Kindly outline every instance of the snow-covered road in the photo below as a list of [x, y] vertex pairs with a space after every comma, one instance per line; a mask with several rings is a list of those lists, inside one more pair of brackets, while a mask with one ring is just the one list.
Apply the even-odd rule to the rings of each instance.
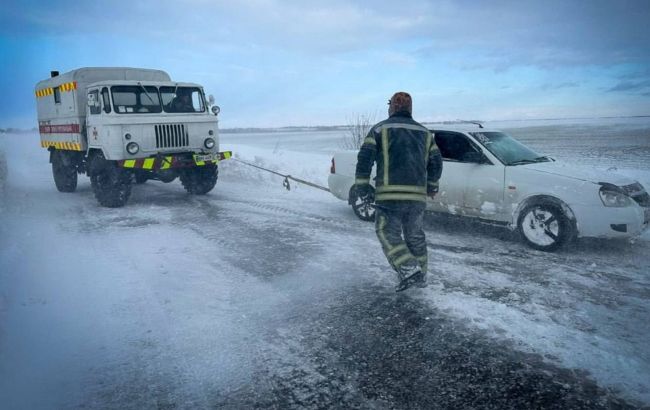
[[[0, 150], [5, 152], [9, 170], [0, 205], [0, 398], [3, 408], [132, 408], [137, 409], [273, 407], [480, 408], [599, 408], [650, 405], [650, 276], [650, 237], [647, 233], [636, 241], [584, 241], [552, 255], [528, 249], [505, 230], [432, 216], [427, 221], [432, 286], [395, 295], [393, 276], [381, 252], [372, 225], [356, 219], [347, 205], [324, 192], [294, 184], [291, 192], [283, 189], [281, 179], [235, 162], [223, 162], [217, 187], [205, 197], [187, 196], [178, 182], [168, 184], [152, 181], [136, 187], [126, 208], [108, 209], [97, 206], [87, 179], [82, 177], [76, 194], [59, 194], [54, 187], [45, 151], [38, 147], [38, 134], [12, 134], [1, 137]], [[336, 134], [225, 135], [222, 148], [231, 148], [242, 158], [321, 183], [325, 182]], [[627, 172], [645, 179], [648, 170], [632, 169]]]

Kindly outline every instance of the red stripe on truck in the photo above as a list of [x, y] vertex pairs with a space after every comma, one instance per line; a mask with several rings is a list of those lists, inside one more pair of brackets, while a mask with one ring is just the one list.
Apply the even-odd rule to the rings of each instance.
[[65, 133], [80, 133], [80, 124], [63, 124], [61, 125], [39, 125], [39, 132], [42, 134]]

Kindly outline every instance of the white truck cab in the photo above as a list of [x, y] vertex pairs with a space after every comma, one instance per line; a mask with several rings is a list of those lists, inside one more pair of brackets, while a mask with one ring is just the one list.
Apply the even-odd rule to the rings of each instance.
[[130, 194], [132, 182], [142, 183], [149, 179], [171, 182], [179, 176], [186, 190], [193, 194], [206, 194], [216, 185], [219, 159], [229, 158], [230, 153], [219, 153], [217, 115], [219, 111], [212, 96], [206, 98], [202, 86], [193, 83], [173, 82], [166, 72], [159, 70], [132, 68], [104, 68], [81, 68], [60, 75], [53, 70], [51, 78], [39, 82], [35, 88], [41, 146], [49, 150], [55, 184], [60, 192], [71, 192], [76, 189], [78, 173], [87, 173], [97, 200], [104, 206], [113, 207], [124, 206]]

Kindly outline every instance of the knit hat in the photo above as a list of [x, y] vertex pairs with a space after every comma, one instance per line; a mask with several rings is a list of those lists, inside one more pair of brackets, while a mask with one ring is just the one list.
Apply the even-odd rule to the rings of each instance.
[[399, 112], [407, 112], [412, 115], [412, 101], [411, 97], [408, 93], [404, 92], [396, 92], [391, 98], [389, 102], [389, 115]]

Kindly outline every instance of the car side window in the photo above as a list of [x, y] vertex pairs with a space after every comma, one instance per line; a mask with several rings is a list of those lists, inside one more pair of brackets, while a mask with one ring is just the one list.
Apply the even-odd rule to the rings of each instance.
[[440, 150], [443, 160], [448, 160], [462, 162], [476, 162], [474, 161], [468, 160], [467, 155], [469, 153], [477, 152], [477, 150], [466, 136], [460, 133], [444, 131], [435, 131], [435, 140], [437, 145]]

